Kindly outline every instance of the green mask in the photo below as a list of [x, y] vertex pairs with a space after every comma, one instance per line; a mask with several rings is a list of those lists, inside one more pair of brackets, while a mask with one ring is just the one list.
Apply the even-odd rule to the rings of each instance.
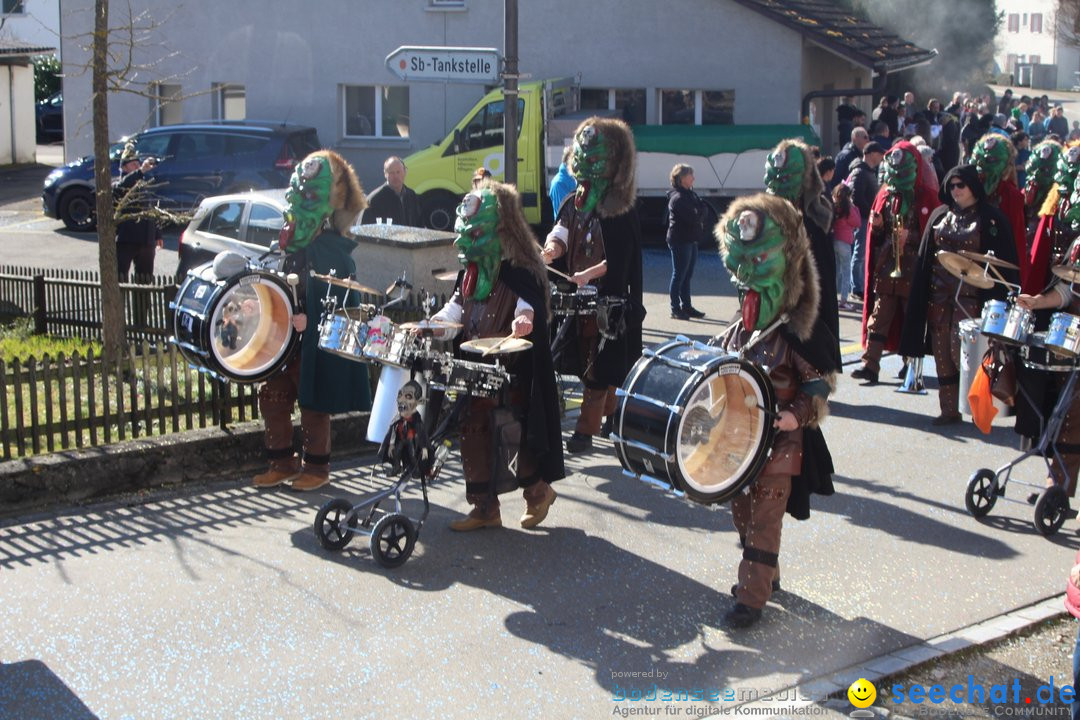
[[899, 210], [901, 217], [906, 217], [910, 209], [914, 193], [914, 188], [917, 177], [919, 159], [912, 153], [898, 147], [890, 150], [885, 157], [884, 170], [884, 183], [891, 194], [900, 198], [900, 205]]
[[284, 212], [284, 222], [278, 242], [282, 248], [291, 252], [304, 248], [316, 237], [326, 220], [333, 212], [330, 202], [331, 187], [333, 180], [329, 163], [324, 157], [309, 157], [296, 166], [290, 181], [290, 187], [286, 194], [286, 200], [289, 206]]
[[455, 227], [458, 237], [455, 241], [459, 260], [466, 269], [461, 288], [464, 297], [483, 301], [488, 298], [496, 282], [501, 261], [501, 244], [496, 231], [498, 220], [498, 203], [494, 192], [489, 187], [467, 193], [458, 207]]
[[1044, 142], [1035, 146], [1025, 166], [1027, 181], [1024, 189], [1025, 203], [1028, 207], [1033, 207], [1037, 210], [1041, 207], [1048, 193], [1054, 182], [1058, 164], [1061, 156], [1061, 147], [1057, 142]]
[[977, 168], [987, 196], [994, 194], [1006, 171], [1010, 158], [1007, 144], [1011, 140], [995, 133], [984, 136], [976, 144], [971, 161]]
[[1064, 220], [1070, 231], [1074, 233], [1080, 231], [1080, 177], [1074, 185], [1069, 200], [1068, 206], [1065, 212]]
[[611, 180], [607, 176], [609, 159], [607, 143], [602, 134], [592, 125], [587, 125], [575, 136], [573, 148], [573, 173], [579, 184], [575, 192], [574, 205], [579, 212], [585, 215], [591, 214], [606, 194]]
[[784, 281], [787, 265], [784, 252], [785, 238], [779, 225], [768, 215], [759, 211], [746, 210], [724, 227], [727, 237], [724, 261], [740, 291], [744, 328], [755, 330], [766, 328], [779, 314], [784, 293]]
[[786, 148], [778, 149], [768, 155], [764, 182], [768, 193], [788, 200], [794, 204], [801, 194], [806, 166], [806, 160], [804, 155], [797, 146], [787, 146]]
[[1058, 184], [1060, 193], [1070, 192], [1076, 178], [1080, 169], [1080, 145], [1073, 145], [1062, 150], [1058, 157], [1057, 164], [1057, 170], [1053, 181]]

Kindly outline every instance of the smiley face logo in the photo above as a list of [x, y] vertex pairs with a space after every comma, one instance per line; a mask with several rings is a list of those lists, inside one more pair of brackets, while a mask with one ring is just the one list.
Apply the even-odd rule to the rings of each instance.
[[857, 708], [866, 708], [873, 704], [876, 699], [876, 688], [871, 682], [863, 678], [861, 678], [850, 685], [848, 692], [848, 697], [851, 704]]

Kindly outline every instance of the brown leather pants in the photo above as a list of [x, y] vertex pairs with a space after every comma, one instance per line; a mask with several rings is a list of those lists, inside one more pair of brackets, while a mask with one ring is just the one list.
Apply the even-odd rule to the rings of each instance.
[[880, 372], [880, 361], [890, 328], [898, 312], [901, 312], [906, 302], [906, 298], [900, 295], [888, 294], [879, 294], [875, 296], [874, 306], [867, 322], [867, 344], [862, 360], [866, 367], [874, 372]]
[[[272, 470], [293, 471], [298, 469], [293, 446], [293, 432], [292, 413], [298, 397], [300, 364], [298, 357], [265, 382], [259, 392], [259, 408], [263, 418], [265, 431], [264, 442]], [[303, 437], [303, 472], [328, 477], [331, 439], [329, 414], [300, 407], [301, 429]]]
[[610, 386], [603, 388], [591, 388], [585, 385], [580, 413], [574, 431], [588, 435], [596, 435], [600, 432], [603, 419], [614, 414], [616, 407], [615, 386]]
[[738, 586], [736, 595], [739, 602], [753, 608], [763, 608], [772, 594], [772, 581], [779, 578], [779, 568], [778, 559], [781, 539], [782, 523], [791, 489], [791, 476], [785, 474], [761, 475], [751, 484], [749, 493], [739, 493], [732, 502], [732, 512], [735, 528], [744, 540], [743, 557], [738, 570]]
[[[499, 508], [499, 498], [491, 490], [492, 464], [494, 452], [493, 444], [494, 430], [491, 424], [491, 411], [499, 405], [496, 398], [471, 398], [464, 411], [461, 422], [461, 454], [466, 486], [466, 498], [471, 505], [487, 508]], [[533, 493], [539, 493], [538, 500], [546, 495], [546, 483], [539, 480], [538, 469], [534, 454], [527, 447], [523, 437], [518, 456], [518, 471], [519, 485], [525, 489], [525, 497], [528, 501]], [[520, 397], [512, 397], [511, 402], [523, 399], [523, 392]], [[533, 488], [541, 485], [545, 487]]]
[[[959, 416], [960, 371], [959, 366], [961, 344], [958, 327], [960, 321], [966, 316], [951, 298], [946, 302], [930, 302], [927, 313], [927, 322], [930, 333], [939, 386], [939, 407], [942, 416]], [[977, 314], [974, 301], [961, 298], [971, 316]]]

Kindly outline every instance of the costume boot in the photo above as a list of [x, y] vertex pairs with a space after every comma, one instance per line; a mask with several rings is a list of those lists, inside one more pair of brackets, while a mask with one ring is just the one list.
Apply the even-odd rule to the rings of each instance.
[[270, 488], [296, 479], [300, 474], [300, 463], [291, 446], [267, 451], [270, 461], [268, 471], [257, 475], [253, 479], [253, 485], [258, 488]]
[[330, 416], [326, 413], [301, 408], [301, 426], [304, 438], [303, 464], [300, 476], [291, 484], [294, 491], [309, 491], [323, 487], [330, 482], [329, 462], [330, 458]]
[[586, 386], [583, 393], [583, 397], [579, 416], [573, 435], [567, 442], [566, 447], [567, 452], [572, 454], [582, 452], [592, 447], [592, 438], [600, 432], [602, 420], [608, 401], [608, 388], [591, 388]]
[[523, 496], [526, 502], [526, 509], [520, 520], [520, 526], [527, 529], [537, 526], [546, 518], [549, 509], [556, 499], [557, 495], [549, 483], [543, 480], [538, 481], [524, 488]]
[[933, 426], [940, 426], [960, 423], [963, 419], [958, 409], [959, 397], [959, 377], [954, 380], [951, 378], [939, 379], [939, 405], [941, 414], [931, 422]]
[[496, 496], [466, 494], [467, 501], [474, 507], [465, 517], [451, 522], [449, 526], [453, 531], [465, 532], [489, 527], [496, 528], [502, 526], [500, 508], [500, 502]]

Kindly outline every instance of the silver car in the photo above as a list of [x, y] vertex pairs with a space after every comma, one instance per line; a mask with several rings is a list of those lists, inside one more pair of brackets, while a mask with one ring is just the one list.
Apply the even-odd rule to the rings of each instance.
[[222, 250], [231, 250], [253, 259], [263, 255], [278, 239], [283, 222], [283, 212], [287, 206], [284, 188], [214, 196], [203, 199], [196, 211], [194, 217], [180, 236], [178, 277], [183, 278], [190, 269], [211, 261]]

